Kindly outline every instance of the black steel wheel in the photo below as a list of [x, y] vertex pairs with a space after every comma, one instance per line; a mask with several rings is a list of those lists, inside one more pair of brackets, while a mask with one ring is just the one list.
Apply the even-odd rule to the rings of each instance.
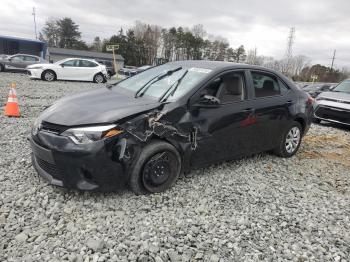
[[172, 186], [179, 176], [181, 169], [181, 159], [177, 150], [171, 144], [161, 141], [154, 141], [144, 147], [131, 172], [129, 183], [130, 188], [137, 194], [156, 193], [164, 191]]

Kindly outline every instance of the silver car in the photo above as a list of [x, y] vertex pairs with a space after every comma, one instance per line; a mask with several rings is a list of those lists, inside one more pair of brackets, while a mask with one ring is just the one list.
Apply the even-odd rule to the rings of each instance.
[[25, 54], [14, 54], [16, 55], [6, 56], [0, 56], [0, 72], [2, 72], [8, 70], [21, 70], [21, 71], [25, 70], [27, 66], [40, 63], [48, 63], [45, 60], [37, 56]]
[[324, 121], [338, 123], [350, 126], [350, 78], [342, 82], [329, 91], [321, 93], [316, 99], [316, 106], [314, 116], [315, 114], [315, 122], [319, 122], [322, 120]]

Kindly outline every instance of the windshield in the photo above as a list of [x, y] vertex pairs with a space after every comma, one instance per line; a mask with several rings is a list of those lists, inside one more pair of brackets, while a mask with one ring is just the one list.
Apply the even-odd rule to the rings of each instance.
[[[184, 95], [189, 91], [205, 77], [212, 70], [201, 68], [190, 68], [182, 67], [178, 70], [173, 73], [166, 76], [158, 81], [151, 81], [158, 76], [168, 72], [175, 69], [179, 67], [178, 65], [165, 64], [150, 69], [140, 73], [117, 84], [114, 88], [123, 88], [132, 91], [136, 92], [145, 85], [143, 96], [144, 95], [150, 96], [158, 99], [170, 88], [176, 88], [175, 92], [171, 92], [167, 100], [173, 100]], [[180, 78], [182, 78], [180, 82]]]
[[342, 82], [333, 89], [332, 91], [339, 92], [341, 92], [350, 93], [350, 79], [348, 80], [346, 80]]

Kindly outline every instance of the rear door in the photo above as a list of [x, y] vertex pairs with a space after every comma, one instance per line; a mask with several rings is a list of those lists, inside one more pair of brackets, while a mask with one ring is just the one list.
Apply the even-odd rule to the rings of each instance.
[[32, 56], [26, 56], [25, 54], [24, 59], [24, 61], [22, 65], [22, 67], [24, 70], [27, 66], [38, 63], [39, 62], [39, 58]]
[[93, 81], [93, 78], [97, 70], [96, 71], [98, 64], [88, 60], [79, 60], [79, 67], [77, 71], [78, 76], [79, 80], [86, 81]]
[[250, 70], [250, 79], [254, 92], [254, 104], [257, 132], [255, 138], [254, 136], [253, 151], [258, 152], [273, 149], [279, 143], [282, 134], [291, 120], [291, 116], [289, 108], [293, 106], [294, 101], [293, 94], [288, 86], [277, 76], [269, 72], [256, 70]]

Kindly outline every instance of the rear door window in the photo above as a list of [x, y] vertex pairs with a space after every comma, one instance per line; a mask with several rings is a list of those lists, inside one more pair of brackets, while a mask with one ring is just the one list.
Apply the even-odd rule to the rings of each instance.
[[30, 56], [24, 56], [24, 60], [27, 62], [36, 62], [39, 60], [37, 58]]
[[264, 97], [278, 96], [286, 92], [288, 89], [277, 77], [271, 74], [266, 73], [262, 72], [251, 72], [254, 88], [255, 93], [255, 97], [259, 98]]
[[84, 60], [79, 60], [80, 63], [79, 64], [80, 67], [95, 67], [98, 65], [95, 63], [90, 61]]

